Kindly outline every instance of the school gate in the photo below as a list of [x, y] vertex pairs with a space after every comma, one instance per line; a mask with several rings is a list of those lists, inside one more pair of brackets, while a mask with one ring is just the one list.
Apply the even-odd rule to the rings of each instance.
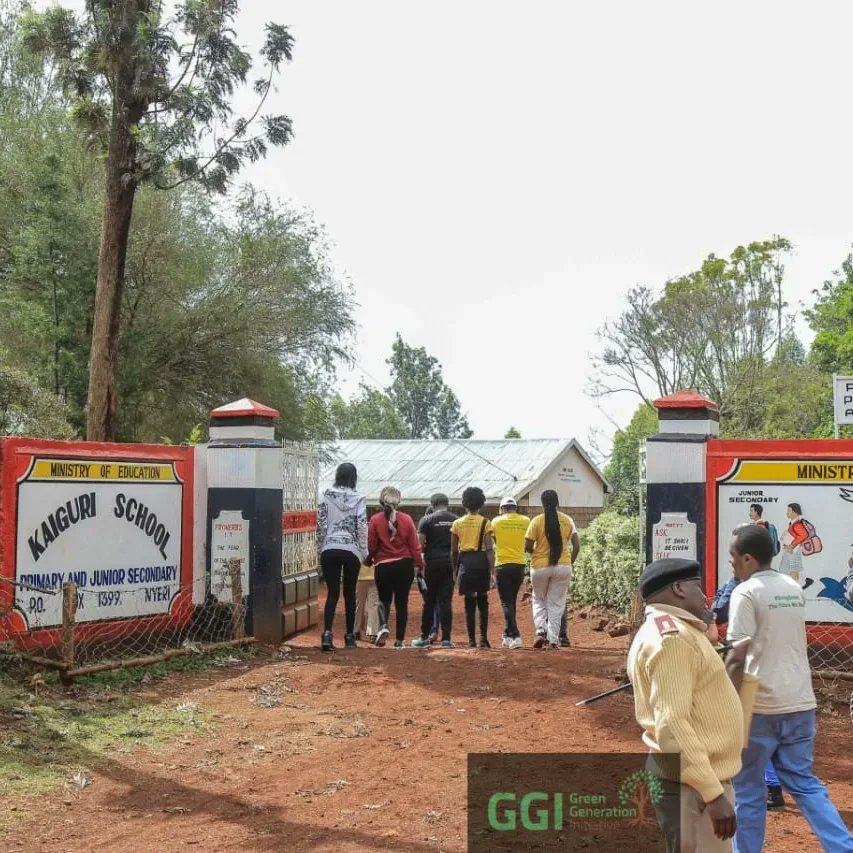
[[780, 544], [772, 566], [796, 579], [804, 590], [810, 655], [814, 666], [853, 673], [853, 607], [844, 596], [853, 549], [853, 440], [719, 440], [719, 417], [717, 404], [691, 391], [682, 391], [654, 402], [659, 414], [659, 432], [647, 440], [645, 450], [645, 553], [647, 561], [668, 557], [691, 557], [703, 563], [706, 592], [710, 599], [732, 576], [727, 548], [734, 528], [750, 521], [750, 506], [760, 505], [763, 520], [774, 527]]
[[216, 645], [260, 641], [274, 643], [317, 622], [316, 520], [318, 457], [315, 447], [274, 441], [276, 410], [245, 399], [211, 411], [209, 443], [190, 447], [52, 441], [17, 437], [0, 439], [0, 643], [59, 670], [67, 677], [108, 668], [165, 659]]

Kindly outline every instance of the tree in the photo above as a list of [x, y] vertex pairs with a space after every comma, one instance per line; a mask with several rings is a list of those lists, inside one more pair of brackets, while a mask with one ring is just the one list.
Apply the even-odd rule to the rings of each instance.
[[761, 388], [766, 361], [781, 344], [790, 326], [780, 288], [785, 268], [780, 258], [792, 248], [785, 238], [776, 237], [735, 249], [727, 260], [710, 255], [697, 271], [668, 282], [659, 297], [646, 287], [633, 288], [628, 295], [628, 307], [616, 321], [606, 323], [599, 333], [605, 347], [596, 363], [598, 375], [595, 393], [602, 394], [631, 391], [646, 403], [684, 388], [695, 388], [720, 404], [721, 419], [731, 413], [733, 400]]
[[836, 271], [834, 280], [825, 282], [820, 290], [815, 292], [817, 299], [812, 309], [806, 312], [806, 316], [815, 335], [812, 345], [811, 352], [818, 367], [825, 372], [846, 374], [853, 371], [853, 253], [843, 261], [840, 271]]
[[74, 428], [68, 423], [65, 407], [57, 396], [41, 387], [35, 379], [20, 368], [8, 365], [6, 356], [0, 352], [0, 435], [23, 435], [62, 439], [74, 438]]
[[626, 428], [617, 431], [614, 437], [612, 453], [609, 462], [603, 472], [613, 488], [613, 493], [610, 499], [610, 506], [622, 515], [635, 516], [639, 513], [639, 453], [640, 443], [658, 431], [658, 418], [656, 410], [645, 402], [638, 407]]
[[337, 394], [333, 399], [330, 406], [331, 419], [337, 439], [398, 439], [407, 438], [409, 434], [407, 427], [397, 411], [391, 398], [381, 391], [369, 387], [362, 383], [359, 388], [359, 394], [348, 403]]
[[135, 238], [128, 259], [123, 319], [120, 389], [124, 403], [120, 417], [120, 435], [135, 440], [152, 440], [161, 435], [182, 435], [196, 423], [206, 422], [209, 409], [227, 400], [248, 395], [278, 408], [282, 414], [280, 429], [288, 438], [326, 437], [327, 407], [335, 365], [349, 356], [354, 326], [351, 289], [337, 278], [327, 256], [324, 234], [305, 213], [293, 211], [248, 188], [222, 213], [213, 210], [205, 194], [190, 185], [167, 195], [147, 188], [141, 192], [134, 227]]
[[443, 381], [441, 364], [422, 347], [413, 347], [405, 343], [398, 332], [392, 347], [392, 355], [386, 362], [390, 367], [393, 382], [387, 391], [397, 411], [407, 426], [409, 438], [469, 438], [473, 435], [456, 395]]
[[522, 437], [520, 432], [513, 426], [510, 426], [506, 433], [504, 437], [506, 439], [519, 439]]
[[92, 145], [101, 148], [106, 156], [105, 187], [90, 360], [86, 431], [88, 440], [115, 441], [118, 424], [118, 364], [121, 311], [130, 228], [137, 189], [146, 182], [167, 190], [194, 179], [213, 192], [224, 192], [244, 162], [263, 158], [269, 145], [285, 145], [291, 137], [291, 121], [283, 115], [261, 117], [262, 130], [252, 129], [283, 61], [291, 59], [292, 38], [285, 27], [268, 23], [261, 53], [266, 65], [264, 76], [253, 84], [260, 101], [252, 116], [234, 119], [232, 96], [246, 81], [252, 65], [251, 57], [237, 45], [233, 24], [239, 9], [239, 0], [181, 0], [170, 18], [163, 14], [162, 0], [89, 0], [81, 18], [61, 7], [26, 14], [23, 41], [29, 51], [52, 61], [57, 78], [72, 101], [72, 114]]

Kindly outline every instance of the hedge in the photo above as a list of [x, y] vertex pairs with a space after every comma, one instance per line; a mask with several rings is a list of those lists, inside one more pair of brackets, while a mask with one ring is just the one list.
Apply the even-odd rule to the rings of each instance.
[[588, 527], [579, 531], [581, 551], [573, 572], [570, 601], [577, 603], [593, 605], [614, 609], [627, 614], [630, 610], [632, 599], [642, 567], [638, 544], [638, 518], [622, 516], [611, 509], [599, 515]]

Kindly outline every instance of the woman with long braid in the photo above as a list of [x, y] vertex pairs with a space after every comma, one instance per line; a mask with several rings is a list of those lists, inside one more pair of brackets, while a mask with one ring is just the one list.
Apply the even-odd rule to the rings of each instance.
[[423, 574], [424, 564], [416, 528], [412, 516], [397, 510], [402, 498], [399, 490], [391, 486], [384, 486], [380, 493], [379, 500], [381, 511], [371, 517], [368, 527], [368, 544], [369, 558], [375, 565], [375, 580], [380, 601], [379, 608], [380, 626], [376, 641], [376, 646], [384, 646], [389, 633], [388, 622], [392, 598], [395, 604], [396, 618], [396, 637], [395, 648], [403, 648], [408, 615], [408, 600], [417, 567], [419, 576]]
[[534, 517], [531, 521], [525, 536], [525, 551], [531, 555], [531, 582], [533, 590], [533, 615], [537, 636], [533, 647], [541, 649], [547, 641], [552, 648], [558, 648], [561, 618], [565, 610], [572, 566], [581, 548], [573, 518], [558, 511], [558, 496], [555, 490], [545, 490], [540, 498], [544, 512]]

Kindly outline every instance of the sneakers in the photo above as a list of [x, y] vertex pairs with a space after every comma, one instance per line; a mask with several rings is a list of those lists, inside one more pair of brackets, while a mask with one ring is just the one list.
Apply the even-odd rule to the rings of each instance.
[[418, 648], [423, 648], [431, 646], [431, 641], [428, 637], [420, 636], [412, 641], [412, 646]]
[[323, 631], [321, 638], [321, 651], [330, 652], [334, 650], [332, 635], [332, 631]]
[[522, 648], [523, 644], [520, 637], [510, 638], [508, 648], [513, 649], [517, 649]]
[[561, 646], [557, 643], [550, 643], [549, 646], [549, 648], [553, 649], [557, 649]]
[[357, 648], [356, 636], [353, 634], [346, 634], [344, 640], [346, 648]]
[[356, 641], [361, 641], [362, 639], [361, 632], [357, 631], [354, 633], [354, 637]]
[[480, 640], [479, 644], [479, 648], [484, 649], [491, 649], [491, 646], [487, 638], [486, 639], [485, 637]]
[[442, 648], [455, 648], [455, 644], [452, 641], [448, 640], [442, 640], [441, 643]]
[[476, 648], [477, 646], [476, 639], [472, 637], [469, 637], [468, 646], [470, 648]]
[[781, 786], [773, 786], [767, 785], [767, 810], [772, 811], [785, 810], [786, 804], [782, 792]]
[[504, 636], [501, 643], [501, 648], [508, 649], [512, 648], [512, 638]]
[[395, 649], [404, 649], [405, 647], [405, 643], [406, 642], [402, 641], [397, 640], [399, 641], [395, 641], [394, 646]]
[[560, 647], [570, 647], [571, 645], [569, 638], [566, 636], [561, 636], [559, 639], [559, 643]]
[[380, 647], [385, 646], [386, 640], [390, 633], [386, 625], [380, 628], [380, 629], [376, 637], [375, 645]]
[[532, 646], [536, 649], [541, 649], [545, 646], [546, 642], [546, 638], [544, 634], [538, 633], [534, 642]]
[[438, 634], [435, 632], [431, 632], [428, 637], [429, 643], [433, 643], [437, 640]]

